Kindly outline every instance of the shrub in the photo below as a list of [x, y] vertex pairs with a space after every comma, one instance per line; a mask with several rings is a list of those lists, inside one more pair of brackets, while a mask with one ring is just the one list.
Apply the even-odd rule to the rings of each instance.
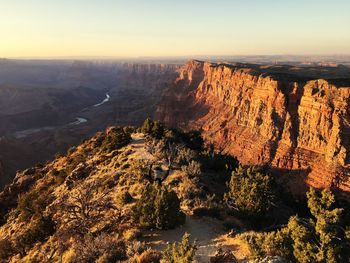
[[45, 240], [55, 232], [55, 225], [53, 221], [49, 218], [42, 217], [38, 219], [31, 223], [30, 227], [22, 234], [16, 238], [15, 242], [15, 246], [18, 251], [23, 255], [25, 251], [31, 248], [38, 242], [42, 242]]
[[150, 249], [148, 249], [141, 254], [135, 257], [135, 263], [159, 263], [162, 257], [162, 253], [158, 251]]
[[270, 208], [272, 204], [274, 197], [272, 185], [272, 178], [267, 174], [262, 173], [258, 168], [254, 167], [250, 167], [245, 169], [240, 166], [232, 174], [231, 179], [228, 185], [229, 188], [229, 192], [225, 194], [225, 199], [227, 203], [240, 211], [243, 215], [252, 217], [256, 217], [263, 216]]
[[199, 162], [192, 160], [192, 162], [191, 160], [187, 166], [182, 166], [182, 170], [190, 177], [198, 177], [201, 173], [201, 164]]
[[116, 198], [116, 203], [118, 207], [122, 207], [127, 204], [131, 202], [133, 198], [132, 197], [130, 194], [127, 190], [121, 190], [121, 191], [117, 193]]
[[334, 195], [328, 190], [324, 190], [319, 194], [312, 188], [307, 194], [309, 208], [311, 213], [315, 219], [305, 219], [295, 216], [290, 218], [287, 226], [277, 231], [253, 235], [247, 239], [253, 256], [257, 258], [261, 258], [265, 256], [274, 255], [283, 257], [292, 261], [304, 263], [313, 262], [317, 263], [330, 262], [334, 263], [339, 262], [349, 262], [349, 245], [346, 240], [346, 235], [341, 220], [342, 209], [334, 207], [335, 203]]
[[162, 124], [160, 122], [156, 121], [153, 124], [153, 126], [151, 132], [151, 136], [157, 139], [161, 139], [164, 135], [164, 128]]
[[36, 216], [40, 217], [45, 210], [47, 205], [50, 204], [53, 199], [53, 197], [51, 193], [50, 194], [50, 190], [44, 187], [39, 187], [38, 189], [34, 188], [29, 191], [29, 192], [22, 194], [18, 197], [18, 203], [17, 208], [21, 214], [21, 219], [25, 221], [32, 217], [32, 216]]
[[150, 134], [152, 130], [153, 126], [153, 121], [149, 118], [147, 118], [144, 122], [141, 128], [141, 132], [146, 134]]
[[144, 242], [142, 242], [134, 240], [134, 241], [128, 243], [126, 252], [128, 257], [130, 258], [136, 255], [139, 255], [144, 252], [147, 248]]
[[9, 258], [14, 252], [13, 244], [12, 243], [9, 239], [5, 238], [0, 240], [0, 259], [5, 260]]
[[95, 181], [90, 182], [84, 182], [70, 192], [70, 194], [59, 198], [54, 205], [50, 206], [50, 211], [54, 216], [54, 220], [59, 226], [59, 230], [70, 236], [76, 234], [82, 236], [90, 232], [90, 228], [97, 225], [107, 216], [108, 211], [113, 211], [115, 208], [112, 203], [110, 196], [103, 193], [98, 193], [100, 185]]
[[147, 228], [170, 229], [175, 227], [180, 224], [184, 223], [185, 215], [181, 212], [180, 207], [180, 201], [174, 191], [169, 191], [166, 187], [162, 187], [155, 185], [148, 184], [144, 190], [141, 196], [136, 205], [135, 212], [135, 217], [141, 226]]
[[201, 155], [201, 161], [203, 165], [204, 170], [212, 170], [217, 172], [222, 171], [226, 171], [230, 173], [239, 167], [239, 162], [237, 158], [236, 157], [224, 154], [220, 154], [214, 153], [214, 152], [213, 148], [211, 151], [208, 151]]
[[104, 235], [103, 234], [96, 237], [89, 235], [84, 236], [83, 238], [77, 241], [74, 245], [75, 256], [73, 260], [74, 263], [87, 262], [112, 263], [117, 262], [126, 259], [126, 247], [124, 242], [115, 238], [115, 237]]
[[127, 145], [131, 140], [131, 135], [122, 128], [120, 127], [111, 127], [106, 131], [106, 135], [102, 143], [102, 149], [109, 152], [118, 149]]
[[194, 259], [194, 258], [197, 248], [196, 242], [192, 243], [190, 243], [190, 236], [187, 232], [183, 237], [181, 242], [177, 245], [174, 243], [168, 246], [164, 252], [163, 257], [160, 262], [163, 263], [192, 263]]
[[142, 232], [138, 229], [130, 229], [126, 230], [123, 234], [123, 236], [126, 241], [130, 241], [135, 240], [140, 237], [142, 236]]

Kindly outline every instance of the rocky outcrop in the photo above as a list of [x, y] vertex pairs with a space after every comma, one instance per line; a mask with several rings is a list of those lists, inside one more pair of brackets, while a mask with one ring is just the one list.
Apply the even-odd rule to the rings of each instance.
[[294, 179], [301, 181], [301, 185], [295, 182], [290, 186], [302, 191], [301, 186], [303, 182], [316, 187], [339, 186], [342, 190], [350, 191], [348, 174], [350, 143], [350, 122], [349, 105], [350, 87], [337, 87], [323, 79], [307, 80], [300, 78], [293, 79], [289, 74], [270, 74], [261, 69], [251, 68], [244, 65], [216, 64], [195, 61], [191, 61], [182, 68], [179, 76], [174, 85], [166, 91], [157, 110], [157, 117], [168, 125], [199, 129], [203, 131], [203, 135], [207, 142], [215, 144], [218, 149], [237, 156], [243, 164], [253, 164], [258, 165], [269, 164], [277, 171], [283, 174], [292, 174]]

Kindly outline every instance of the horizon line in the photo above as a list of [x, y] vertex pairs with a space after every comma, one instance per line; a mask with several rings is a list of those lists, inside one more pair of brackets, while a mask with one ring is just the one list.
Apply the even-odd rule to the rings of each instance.
[[285, 56], [296, 57], [316, 57], [314, 58], [321, 57], [350, 57], [350, 53], [348, 54], [331, 53], [323, 54], [319, 54], [315, 53], [315, 54], [310, 53], [300, 54], [294, 54], [238, 54], [216, 55], [207, 54], [198, 55], [200, 54], [194, 55], [172, 55], [150, 56], [116, 56], [112, 55], [102, 56], [96, 55], [64, 56], [0, 56], [0, 60], [8, 59], [9, 60], [59, 60], [82, 59], [104, 59], [108, 60], [113, 59], [184, 59], [200, 57], [215, 58], [241, 57], [281, 57]]

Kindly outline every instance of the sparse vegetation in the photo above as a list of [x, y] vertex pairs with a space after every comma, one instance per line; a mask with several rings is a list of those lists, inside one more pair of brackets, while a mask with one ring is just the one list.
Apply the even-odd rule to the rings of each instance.
[[335, 199], [333, 194], [328, 190], [324, 190], [319, 193], [312, 188], [307, 194], [309, 210], [314, 218], [306, 219], [296, 216], [291, 217], [286, 227], [273, 232], [254, 234], [247, 237], [248, 242], [252, 251], [252, 255], [257, 258], [262, 258], [269, 255], [276, 255], [295, 262], [305, 263], [310, 262], [331, 262], [335, 263], [340, 262], [349, 262], [349, 243], [346, 239], [346, 235], [342, 219], [342, 209], [335, 207]]
[[121, 261], [126, 259], [126, 245], [122, 240], [118, 240], [117, 238], [102, 234], [96, 237], [90, 236], [92, 235], [87, 235], [77, 241], [74, 246], [75, 254], [71, 262], [73, 263], [88, 262], [109, 263]]
[[[175, 228], [188, 221], [184, 228], [192, 230], [194, 221], [207, 223], [216, 228], [227, 227], [230, 232], [221, 236], [229, 245], [235, 235], [239, 243], [244, 245], [248, 255], [257, 262], [276, 258], [290, 262], [347, 262], [350, 240], [350, 232], [343, 220], [346, 210], [340, 209], [333, 194], [328, 191], [319, 192], [311, 189], [307, 195], [309, 211], [287, 207], [279, 197], [278, 189], [267, 168], [241, 167], [237, 158], [216, 152], [213, 147], [205, 147], [199, 133], [167, 129], [157, 122], [146, 120], [142, 128], [126, 127], [113, 127], [96, 135], [90, 140], [85, 140], [82, 145], [72, 148], [66, 156], [61, 156], [56, 160], [23, 172], [23, 178], [32, 179], [21, 192], [9, 185], [5, 193], [15, 192], [19, 199], [3, 220], [8, 222], [0, 228], [0, 258], [14, 262], [117, 262], [121, 261], [137, 263], [166, 262], [182, 263], [193, 262], [197, 248], [196, 243], [191, 243], [187, 233], [178, 244], [170, 244], [165, 251], [151, 250], [149, 245], [154, 233], [160, 236], [167, 235], [169, 229], [173, 229], [170, 233], [183, 233], [183, 228]], [[219, 244], [217, 253], [210, 258], [211, 262], [236, 261], [235, 251], [222, 251]], [[141, 130], [147, 134], [134, 133], [130, 133]], [[206, 224], [200, 226], [207, 232]], [[299, 216], [290, 216], [300, 211]], [[285, 210], [286, 216], [280, 216]]]

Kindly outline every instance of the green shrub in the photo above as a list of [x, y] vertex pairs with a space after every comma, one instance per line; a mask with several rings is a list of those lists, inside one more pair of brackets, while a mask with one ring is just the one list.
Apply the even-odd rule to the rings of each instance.
[[231, 179], [228, 185], [229, 189], [229, 192], [225, 194], [225, 199], [227, 203], [240, 211], [242, 215], [253, 217], [257, 217], [265, 215], [270, 208], [274, 197], [272, 183], [272, 178], [267, 174], [265, 174], [255, 167], [250, 167], [246, 169], [239, 166], [232, 174]]
[[127, 145], [131, 140], [131, 135], [121, 127], [111, 127], [106, 131], [106, 135], [102, 143], [102, 149], [109, 152], [118, 149]]
[[187, 232], [183, 237], [181, 242], [177, 245], [174, 243], [168, 246], [164, 252], [163, 254], [163, 258], [161, 259], [161, 263], [192, 263], [194, 259], [194, 258], [197, 248], [196, 242], [195, 242], [191, 244], [189, 238], [190, 240], [190, 236]]
[[283, 257], [293, 262], [310, 263], [308, 262], [325, 263], [349, 262], [349, 245], [341, 218], [342, 209], [335, 207], [335, 196], [328, 190], [324, 190], [320, 193], [316, 192], [313, 188], [307, 194], [309, 210], [315, 219], [305, 219], [295, 216], [290, 218], [287, 226], [277, 231], [266, 233], [255, 234], [247, 238], [253, 257], [260, 258], [271, 255]]
[[164, 126], [158, 121], [153, 121], [149, 118], [147, 118], [144, 122], [141, 128], [141, 132], [145, 134], [147, 134], [157, 139], [161, 139], [164, 135]]
[[174, 191], [169, 191], [166, 187], [162, 187], [155, 185], [148, 184], [144, 190], [141, 197], [138, 201], [136, 205], [135, 212], [135, 217], [141, 226], [146, 228], [169, 229], [173, 228], [179, 225], [184, 223], [185, 217], [184, 213], [180, 209], [180, 201]]

